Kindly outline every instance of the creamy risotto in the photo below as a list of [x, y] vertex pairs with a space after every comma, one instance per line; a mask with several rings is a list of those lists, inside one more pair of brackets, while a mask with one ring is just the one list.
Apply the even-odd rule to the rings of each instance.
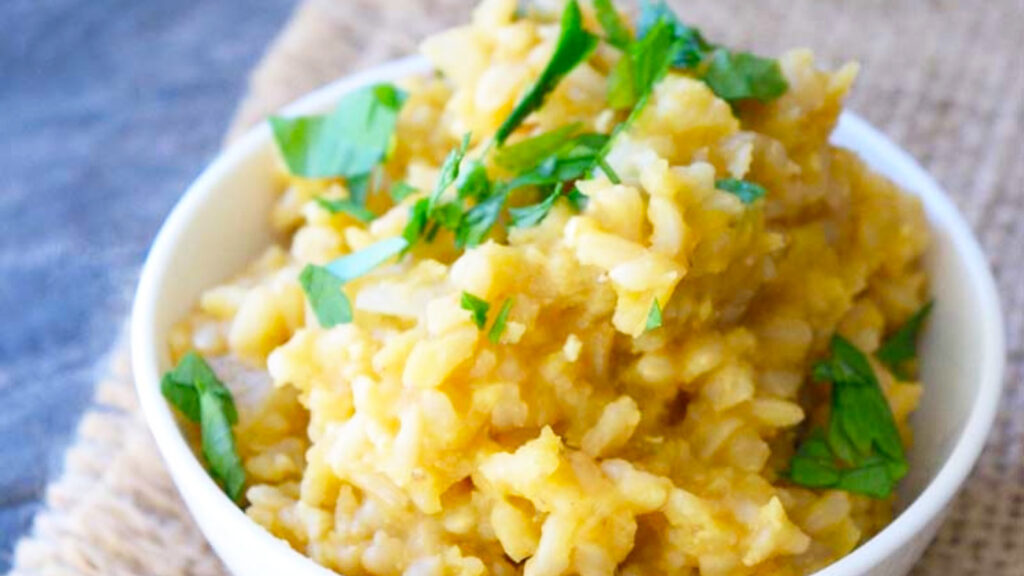
[[164, 378], [164, 394], [180, 410], [213, 475], [254, 521], [321, 564], [346, 575], [807, 574], [849, 553], [892, 520], [893, 486], [906, 473], [907, 419], [919, 400], [912, 341], [926, 313], [927, 280], [920, 261], [929, 239], [920, 203], [828, 140], [858, 68], [821, 71], [808, 51], [791, 51], [774, 60], [717, 46], [660, 5], [645, 5], [631, 22], [604, 1], [517, 7], [515, 0], [487, 0], [474, 11], [471, 24], [430, 37], [421, 48], [438, 73], [356, 91], [325, 117], [272, 120], [281, 161], [281, 194], [269, 218], [283, 238], [238, 277], [203, 293], [197, 307], [171, 334], [172, 357], [181, 363]]

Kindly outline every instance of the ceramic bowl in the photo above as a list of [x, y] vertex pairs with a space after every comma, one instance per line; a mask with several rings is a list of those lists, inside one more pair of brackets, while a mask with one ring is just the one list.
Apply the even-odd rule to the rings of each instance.
[[[933, 537], [953, 497], [968, 476], [982, 448], [993, 419], [1001, 387], [1004, 358], [1003, 327], [996, 290], [984, 256], [964, 219], [941, 188], [910, 156], [855, 114], [844, 113], [833, 136], [834, 143], [857, 151], [870, 165], [922, 199], [934, 238], [926, 259], [936, 305], [922, 343], [924, 395], [914, 418], [915, 444], [910, 452], [910, 474], [901, 484], [898, 515], [887, 528], [816, 576], [905, 575]], [[235, 574], [249, 576], [310, 576], [331, 574], [254, 523], [222, 493], [190, 449], [160, 391], [160, 375], [171, 367], [167, 342], [170, 327], [193, 307], [201, 291], [234, 276], [274, 240], [267, 217], [278, 188], [276, 151], [268, 126], [262, 124], [223, 151], [187, 190], [162, 227], [146, 260], [134, 304], [131, 334], [136, 385], [143, 412], [174, 481], [196, 521], [218, 555]], [[342, 79], [307, 96], [285, 109], [285, 115], [326, 112], [345, 93], [361, 86], [430, 72], [427, 62], [412, 57]]]

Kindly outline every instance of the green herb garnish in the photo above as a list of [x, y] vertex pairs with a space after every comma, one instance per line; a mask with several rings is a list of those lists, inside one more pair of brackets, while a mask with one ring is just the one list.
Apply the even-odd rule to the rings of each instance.
[[715, 187], [720, 190], [728, 192], [736, 196], [745, 204], [751, 204], [766, 195], [765, 188], [755, 183], [743, 180], [727, 178], [716, 180]]
[[566, 5], [561, 18], [561, 31], [554, 53], [539, 77], [515, 107], [510, 115], [499, 128], [494, 136], [496, 142], [500, 147], [505, 141], [531, 113], [541, 107], [546, 96], [553, 91], [562, 78], [582, 62], [586, 60], [599, 43], [597, 37], [585, 30], [582, 25], [582, 17], [577, 0], [570, 0]]
[[509, 209], [510, 219], [509, 227], [518, 228], [527, 228], [535, 226], [541, 222], [547, 215], [553, 206], [556, 200], [561, 194], [563, 186], [560, 182], [551, 193], [540, 202], [532, 205]]
[[335, 199], [331, 200], [316, 196], [315, 200], [320, 207], [332, 214], [345, 213], [363, 222], [370, 222], [376, 218], [376, 215], [368, 209], [349, 199]]
[[488, 302], [468, 292], [462, 291], [461, 300], [460, 304], [462, 309], [469, 311], [474, 322], [481, 331], [486, 326], [487, 316], [490, 306]]
[[414, 245], [424, 233], [427, 228], [429, 220], [428, 215], [430, 203], [429, 198], [421, 198], [414, 203], [410, 208], [410, 214], [409, 219], [403, 231], [402, 236], [407, 242], [410, 247]]
[[471, 135], [467, 133], [463, 137], [462, 141], [458, 147], [449, 152], [444, 161], [441, 167], [439, 177], [434, 189], [429, 199], [429, 212], [433, 212], [434, 208], [440, 203], [441, 196], [447, 188], [453, 184], [459, 175], [460, 167], [469, 145]]
[[888, 403], [866, 356], [848, 341], [836, 334], [831, 341], [832, 356], [814, 366], [814, 380], [832, 382], [831, 412], [826, 431], [816, 430], [802, 443], [791, 463], [788, 477], [795, 483], [814, 488], [834, 488], [881, 498], [889, 496], [900, 479], [906, 475], [908, 466], [897, 426]]
[[642, 38], [648, 35], [650, 31], [658, 22], [665, 21], [672, 25], [675, 41], [672, 59], [674, 67], [684, 69], [693, 69], [699, 66], [707, 52], [713, 47], [704, 39], [699, 30], [690, 27], [681, 22], [669, 6], [665, 2], [661, 1], [656, 3], [644, 2], [637, 23], [637, 36]]
[[917, 358], [916, 345], [918, 336], [933, 307], [931, 300], [915, 313], [899, 328], [886, 339], [876, 353], [876, 357], [896, 376], [901, 379], [908, 378], [907, 364]]
[[500, 166], [510, 171], [518, 173], [533, 170], [546, 159], [554, 155], [567, 146], [568, 142], [582, 129], [582, 124], [577, 122], [560, 127], [506, 146], [496, 151], [493, 160]]
[[605, 33], [607, 43], [624, 50], [632, 41], [632, 34], [629, 29], [623, 21], [620, 15], [614, 6], [612, 0], [594, 0], [594, 5], [597, 17]]
[[328, 328], [352, 321], [352, 310], [349, 300], [342, 290], [344, 284], [368, 273], [388, 260], [404, 252], [410, 243], [403, 237], [396, 237], [380, 241], [361, 250], [335, 260], [325, 266], [307, 265], [299, 276], [300, 283], [322, 327]]
[[502, 191], [494, 194], [488, 198], [479, 202], [467, 211], [460, 220], [455, 230], [455, 241], [456, 247], [460, 248], [477, 246], [486, 238], [490, 231], [498, 220], [507, 199], [507, 192]]
[[674, 39], [673, 46], [672, 65], [677, 68], [692, 71], [711, 88], [717, 96], [731, 103], [752, 99], [765, 102], [778, 98], [788, 90], [788, 84], [776, 60], [761, 57], [745, 52], [735, 52], [708, 42], [697, 29], [684, 25], [664, 2], [645, 3], [638, 19], [637, 28], [638, 37], [642, 39], [651, 34], [661, 23], [670, 23]]
[[492, 343], [497, 344], [505, 330], [507, 319], [513, 304], [513, 299], [510, 297], [504, 301], [494, 322], [488, 333], [488, 338]]
[[662, 311], [659, 303], [657, 299], [654, 299], [648, 313], [645, 329], [647, 331], [651, 331], [662, 326]]
[[219, 379], [203, 358], [194, 352], [188, 352], [174, 369], [164, 374], [161, 383], [162, 394], [187, 419], [200, 425], [202, 452], [213, 478], [218, 482], [233, 501], [239, 501], [245, 482], [245, 471], [237, 451], [231, 426], [238, 422], [237, 410], [230, 391]]
[[716, 95], [730, 103], [750, 99], [766, 102], [776, 99], [788, 90], [788, 84], [776, 60], [764, 58], [745, 52], [731, 52], [720, 48], [715, 50], [703, 75], [703, 79]]
[[389, 191], [389, 195], [395, 203], [399, 203], [410, 196], [419, 193], [418, 189], [403, 181], [401, 181], [394, 184]]
[[667, 73], [671, 65], [676, 43], [673, 24], [665, 19], [660, 19], [648, 30], [646, 35], [634, 42], [630, 43], [608, 78], [609, 86], [609, 104], [615, 109], [631, 109], [630, 117], [637, 116], [649, 97], [654, 87]]
[[[583, 178], [601, 162], [601, 155], [608, 142], [608, 136], [602, 134], [584, 133], [565, 140], [562, 145], [546, 156], [532, 158], [533, 164], [522, 163], [520, 174], [505, 184], [506, 189], [511, 190], [526, 186], [548, 187]], [[516, 145], [525, 145], [525, 141]]]
[[470, 199], [478, 201], [488, 197], [491, 192], [491, 183], [488, 177], [485, 166], [481, 162], [474, 160], [468, 160], [460, 169], [454, 183], [458, 196], [459, 200]]
[[399, 112], [406, 99], [406, 94], [391, 84], [378, 84], [353, 91], [342, 98], [332, 113], [324, 116], [284, 117], [271, 117], [269, 121], [278, 147], [291, 174], [308, 178], [365, 178], [389, 153]]
[[303, 269], [299, 277], [300, 284], [322, 328], [330, 328], [337, 325], [350, 322], [352, 318], [352, 310], [349, 300], [342, 291], [344, 282], [329, 271], [324, 267], [310, 264]]

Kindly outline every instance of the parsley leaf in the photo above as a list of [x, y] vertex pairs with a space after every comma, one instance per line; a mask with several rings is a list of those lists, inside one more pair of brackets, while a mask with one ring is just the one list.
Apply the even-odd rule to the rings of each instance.
[[589, 197], [579, 191], [574, 185], [566, 195], [567, 200], [574, 211], [578, 213], [584, 211], [589, 201]]
[[347, 282], [362, 276], [368, 273], [387, 261], [403, 252], [409, 243], [404, 238], [392, 237], [375, 243], [363, 249], [337, 259], [326, 265], [327, 270], [343, 282]]
[[445, 190], [454, 183], [459, 174], [460, 166], [469, 146], [471, 135], [468, 133], [463, 136], [460, 146], [449, 152], [444, 161], [441, 167], [439, 177], [434, 189], [429, 199], [428, 212], [433, 212], [434, 208], [439, 204], [441, 197]]
[[342, 291], [342, 287], [345, 283], [368, 273], [388, 260], [404, 252], [411, 243], [401, 236], [377, 242], [364, 249], [332, 261], [325, 266], [307, 265], [299, 276], [300, 283], [322, 327], [327, 328], [352, 321], [352, 310], [348, 298]]
[[410, 247], [415, 244], [424, 233], [429, 220], [428, 215], [430, 203], [429, 198], [421, 198], [414, 203], [410, 208], [410, 214], [408, 222], [403, 230], [402, 237], [406, 240]]
[[480, 330], [483, 330], [487, 321], [487, 316], [490, 306], [488, 302], [468, 292], [463, 291], [461, 297], [461, 308], [470, 312], [474, 322]]
[[861, 454], [866, 454], [874, 447], [884, 455], [895, 460], [905, 460], [901, 439], [889, 406], [883, 394], [867, 357], [850, 342], [837, 335], [832, 339], [832, 357], [815, 365], [813, 373], [815, 380], [833, 382], [832, 402], [833, 418], [839, 421], [840, 430]]
[[934, 302], [928, 302], [914, 314], [899, 328], [885, 340], [876, 353], [876, 357], [897, 377], [903, 379], [907, 377], [906, 364], [916, 358], [916, 343], [920, 332], [933, 307]]
[[337, 199], [331, 200], [316, 196], [315, 200], [320, 207], [332, 214], [345, 213], [363, 222], [370, 222], [376, 218], [376, 214], [359, 204], [350, 199]]
[[788, 90], [788, 84], [777, 61], [744, 52], [734, 52], [708, 42], [698, 30], [683, 24], [667, 5], [663, 2], [644, 4], [637, 25], [638, 37], [645, 38], [650, 35], [662, 24], [671, 24], [674, 41], [672, 47], [672, 65], [677, 68], [696, 72], [699, 78], [707, 84], [717, 96], [731, 103], [749, 99], [767, 102], [779, 97]]
[[323, 116], [287, 117], [271, 117], [269, 121], [278, 147], [291, 174], [307, 178], [360, 177], [367, 175], [386, 157], [391, 148], [394, 131], [399, 113], [406, 99], [406, 94], [391, 84], [378, 84], [356, 90], [344, 96], [331, 114]]
[[555, 154], [564, 148], [573, 136], [577, 134], [582, 127], [582, 123], [572, 123], [504, 147], [495, 152], [494, 160], [498, 165], [510, 171], [521, 172], [532, 170], [547, 158]]
[[500, 216], [507, 199], [507, 192], [503, 191], [495, 194], [473, 206], [462, 216], [455, 231], [455, 243], [458, 248], [477, 246], [484, 240]]
[[705, 55], [712, 47], [703, 37], [699, 31], [682, 23], [668, 5], [663, 0], [656, 3], [644, 1], [637, 23], [637, 35], [641, 38], [646, 37], [654, 26], [663, 20], [672, 25], [675, 41], [672, 60], [674, 67], [685, 69], [693, 69], [700, 65]]
[[410, 196], [418, 193], [419, 190], [406, 182], [402, 181], [395, 183], [389, 191], [390, 196], [394, 202], [399, 203]]
[[352, 311], [350, 303], [347, 297], [341, 290], [344, 282], [324, 267], [310, 264], [304, 268], [299, 277], [300, 284], [310, 303], [320, 325], [324, 328], [330, 328], [337, 325], [350, 322], [352, 318]]
[[659, 19], [646, 33], [643, 37], [629, 45], [609, 76], [609, 103], [611, 107], [619, 109], [632, 108], [631, 117], [635, 117], [646, 102], [654, 87], [667, 73], [671, 65], [676, 41], [673, 24], [665, 19]]
[[237, 501], [241, 495], [245, 480], [245, 470], [237, 451], [228, 410], [228, 403], [220, 394], [209, 392], [202, 381], [197, 381], [196, 386], [200, 391], [200, 420], [202, 453], [210, 467], [211, 476], [221, 485], [232, 500]]
[[716, 49], [710, 59], [710, 63], [702, 78], [717, 96], [729, 102], [750, 99], [767, 102], [779, 97], [788, 90], [788, 84], [776, 60], [764, 58], [745, 52], [732, 52], [722, 49]]
[[497, 344], [505, 330], [508, 316], [514, 301], [513, 298], [509, 297], [504, 301], [492, 326], [488, 333], [488, 338], [492, 343]]
[[514, 178], [505, 184], [507, 191], [526, 186], [551, 186], [585, 177], [601, 160], [601, 155], [610, 137], [602, 134], [584, 133], [570, 139], [548, 156], [532, 159], [534, 163], [530, 165], [520, 165], [524, 169]]
[[185, 354], [174, 369], [164, 374], [161, 383], [162, 394], [191, 421], [198, 422], [200, 418], [200, 411], [198, 393], [195, 387], [195, 381], [202, 381], [208, 383], [207, 388], [213, 393], [223, 396], [227, 402], [226, 407], [230, 421], [234, 424], [237, 420], [237, 413], [229, 390], [221, 382], [205, 360], [199, 355], [193, 352]]
[[658, 328], [662, 326], [662, 311], [659, 303], [657, 299], [654, 299], [648, 314], [646, 322], [645, 330], [650, 331]]
[[461, 167], [454, 184], [460, 200], [470, 198], [477, 200], [483, 199], [490, 195], [491, 189], [491, 183], [488, 177], [485, 166], [480, 162], [476, 160], [469, 160]]
[[547, 94], [553, 91], [562, 78], [582, 62], [586, 60], [599, 43], [597, 37], [585, 30], [582, 25], [582, 17], [577, 0], [570, 0], [566, 5], [561, 18], [561, 31], [554, 53], [539, 77], [517, 104], [510, 115], [499, 128], [494, 136], [496, 142], [500, 147], [505, 141], [531, 113], [540, 108]]
[[232, 500], [238, 501], [245, 483], [245, 472], [237, 452], [231, 427], [238, 422], [237, 410], [231, 393], [201, 356], [190, 351], [182, 358], [174, 369], [164, 374], [161, 384], [161, 391], [164, 397], [189, 420], [199, 424], [202, 438], [202, 451], [211, 473]]
[[790, 462], [789, 477], [795, 482], [806, 487], [817, 488], [826, 488], [836, 486], [840, 479], [840, 473], [834, 457], [823, 432], [820, 428], [816, 428], [802, 443]]
[[632, 34], [621, 18], [614, 6], [612, 0], [594, 0], [594, 5], [597, 17], [606, 35], [608, 43], [623, 50], [632, 42]]
[[804, 441], [791, 462], [788, 476], [795, 483], [816, 488], [830, 487], [868, 495], [876, 498], [887, 497], [907, 472], [908, 466], [898, 429], [890, 408], [866, 356], [848, 341], [836, 334], [831, 341], [832, 356], [814, 366], [814, 380], [832, 382], [831, 413], [825, 431], [816, 430]]
[[727, 178], [716, 180], [715, 185], [717, 189], [731, 193], [739, 198], [745, 204], [751, 204], [766, 195], [765, 188], [755, 183], [737, 179]]
[[556, 200], [561, 194], [562, 185], [560, 182], [553, 191], [539, 203], [517, 208], [509, 208], [510, 221], [509, 226], [516, 228], [527, 228], [535, 226], [541, 222], [547, 215], [553, 206]]

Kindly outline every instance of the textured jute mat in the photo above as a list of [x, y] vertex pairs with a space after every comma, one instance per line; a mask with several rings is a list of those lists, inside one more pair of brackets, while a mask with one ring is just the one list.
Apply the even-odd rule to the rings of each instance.
[[[1024, 0], [760, 0], [687, 0], [672, 2], [686, 20], [699, 25], [713, 39], [771, 54], [796, 45], [813, 47], [830, 66], [852, 58], [865, 65], [850, 105], [915, 155], [948, 190], [976, 230], [997, 275], [1008, 328], [1009, 364], [999, 416], [984, 454], [939, 535], [916, 569], [916, 574], [1003, 576], [1024, 574], [1024, 66]], [[190, 519], [166, 473], [136, 405], [128, 362], [128, 342], [114, 349], [107, 377], [97, 385], [95, 407], [85, 415], [61, 476], [51, 486], [32, 533], [16, 549], [13, 575], [93, 574], [100, 575], [217, 575], [225, 573]], [[250, 89], [229, 132], [229, 139], [293, 98], [339, 76], [413, 51], [425, 34], [467, 20], [472, 0], [305, 0], [252, 75]]]

